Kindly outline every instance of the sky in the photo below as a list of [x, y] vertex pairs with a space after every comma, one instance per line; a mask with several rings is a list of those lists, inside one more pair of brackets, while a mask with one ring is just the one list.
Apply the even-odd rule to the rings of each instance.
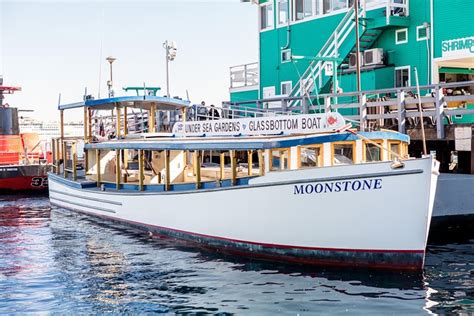
[[[116, 95], [124, 95], [120, 88], [126, 86], [160, 86], [164, 95], [166, 91], [165, 53], [163, 46], [165, 40], [174, 40], [178, 45], [177, 58], [170, 63], [170, 95], [186, 98], [186, 90], [192, 102], [198, 103], [204, 100], [208, 104], [218, 104], [229, 99], [229, 66], [257, 62], [258, 55], [257, 9], [255, 5], [234, 0], [88, 1], [65, 0], [61, 1], [46, 1], [0, 0], [0, 73], [4, 78], [4, 85], [22, 86], [22, 91], [6, 97], [6, 102], [15, 107], [35, 110], [29, 116], [44, 120], [59, 120], [57, 108], [60, 93], [61, 104], [82, 101], [85, 89], [97, 99], [99, 90], [102, 98], [107, 95], [107, 81], [109, 77], [109, 65], [105, 58], [110, 55], [118, 59], [113, 64], [113, 78]], [[77, 111], [70, 116], [66, 111], [66, 121], [82, 120]]]

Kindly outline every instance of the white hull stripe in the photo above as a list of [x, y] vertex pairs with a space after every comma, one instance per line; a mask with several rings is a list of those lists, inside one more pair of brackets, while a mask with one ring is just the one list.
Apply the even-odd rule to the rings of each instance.
[[50, 189], [49, 191], [54, 193], [64, 195], [71, 196], [76, 198], [89, 200], [103, 203], [115, 205], [122, 206], [122, 203], [120, 202], [102, 199], [86, 196], [75, 194], [58, 191], [59, 190]]
[[[91, 206], [85, 204], [69, 201], [71, 200], [66, 200], [55, 197], [51, 197], [50, 195], [50, 200], [55, 200], [63, 203], [70, 204], [77, 206], [86, 208], [94, 210], [99, 211], [110, 213], [117, 213], [114, 210], [100, 207], [94, 206], [91, 207]], [[65, 207], [64, 206], [56, 204], [57, 205], [61, 207]]]

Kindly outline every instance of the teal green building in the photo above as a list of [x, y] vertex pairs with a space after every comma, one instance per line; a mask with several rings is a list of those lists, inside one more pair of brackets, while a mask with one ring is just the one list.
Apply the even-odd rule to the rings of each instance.
[[[357, 15], [359, 21], [356, 33], [356, 16], [354, 0], [252, 0], [253, 4], [258, 12], [258, 46], [259, 60], [254, 63], [230, 68], [230, 103], [246, 102], [242, 106], [282, 108], [282, 102], [249, 102], [270, 98], [314, 96], [311, 100], [313, 106], [322, 102], [317, 94], [344, 93], [362, 91], [380, 96], [384, 90], [416, 86], [416, 73], [420, 86], [449, 83], [450, 89], [443, 89], [443, 96], [474, 95], [474, 2], [470, 0], [360, 0]], [[442, 165], [443, 171], [450, 172], [449, 165], [456, 160], [464, 167], [463, 172], [474, 173], [474, 150], [459, 151], [455, 134], [455, 127], [463, 126], [474, 127], [473, 97], [462, 102], [446, 102], [443, 106], [447, 109], [464, 109], [464, 113], [459, 115], [445, 115], [442, 126], [428, 131], [428, 149], [436, 154]], [[421, 151], [420, 137], [410, 132], [412, 143], [410, 147], [418, 156]], [[357, 65], [356, 50], [357, 37], [359, 41], [360, 90], [357, 86]], [[338, 110], [344, 115], [360, 116], [359, 108]], [[356, 98], [348, 102], [341, 96], [336, 102], [343, 103], [358, 102]], [[434, 93], [429, 88], [421, 91], [423, 97]], [[392, 93], [391, 98], [397, 98], [397, 93]]]
[[[353, 55], [356, 49], [355, 14], [349, 15], [353, 9], [353, 0], [261, 0], [255, 5], [259, 12], [259, 62], [250, 66], [253, 71], [244, 71], [243, 66], [231, 68], [230, 100], [234, 102], [283, 95], [299, 95], [298, 87], [302, 80], [316, 81], [316, 85], [311, 85], [311, 93], [329, 93], [336, 84], [339, 92], [357, 91], [355, 59]], [[360, 0], [360, 25], [359, 30], [361, 65], [361, 90], [371, 90], [415, 85], [414, 72], [416, 67], [420, 85], [442, 82], [468, 81], [474, 79], [474, 2], [467, 0]], [[328, 61], [322, 64], [320, 71], [307, 76], [309, 66], [319, 61], [318, 57], [337, 57], [338, 61]], [[324, 52], [324, 45], [332, 45], [333, 50]], [[335, 65], [337, 77], [332, 70]]]

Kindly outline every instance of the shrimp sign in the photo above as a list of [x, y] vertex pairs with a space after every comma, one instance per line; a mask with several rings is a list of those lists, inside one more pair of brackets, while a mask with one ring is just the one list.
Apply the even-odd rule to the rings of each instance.
[[173, 133], [177, 136], [218, 136], [253, 135], [306, 134], [326, 132], [331, 132], [343, 129], [347, 125], [344, 119], [339, 113], [333, 112], [320, 114], [292, 115], [252, 118], [229, 119], [181, 122], [175, 124], [173, 128]]

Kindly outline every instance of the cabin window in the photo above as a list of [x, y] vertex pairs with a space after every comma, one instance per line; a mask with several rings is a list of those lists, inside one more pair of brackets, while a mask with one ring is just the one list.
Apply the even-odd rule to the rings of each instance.
[[408, 43], [408, 30], [407, 28], [403, 28], [405, 29], [396, 30], [395, 36], [395, 40], [396, 44], [403, 44]]
[[270, 170], [274, 171], [279, 170], [285, 170], [289, 169], [289, 153], [290, 153], [289, 149], [273, 149], [272, 151], [271, 149], [270, 166]]
[[301, 169], [302, 168], [309, 167], [319, 167], [323, 166], [323, 160], [322, 147], [323, 146], [320, 145], [316, 146], [310, 146], [300, 147], [299, 151], [300, 153], [300, 161], [299, 159]]
[[410, 66], [405, 66], [403, 67], [399, 67], [395, 68], [395, 87], [408, 87], [411, 85], [410, 78]]
[[368, 162], [381, 161], [382, 159], [382, 155], [381, 148], [375, 145], [374, 143], [375, 143], [382, 147], [383, 142], [381, 141], [373, 141], [375, 142], [373, 143], [365, 142], [364, 151], [364, 161]]
[[294, 20], [298, 21], [311, 16], [313, 15], [313, 4], [314, 6], [313, 0], [294, 0]]
[[289, 12], [288, 1], [290, 0], [279, 0], [278, 3], [278, 24], [280, 25], [285, 24], [288, 22]]
[[355, 159], [355, 146], [353, 142], [349, 142], [345, 143], [334, 143], [332, 144], [333, 152], [333, 165], [352, 164], [354, 163]]
[[274, 18], [273, 15], [274, 15], [273, 10], [273, 4], [271, 3], [266, 3], [260, 7], [261, 28], [261, 30], [264, 30], [269, 29], [273, 27]]
[[[397, 158], [396, 154], [401, 155], [401, 146], [400, 142], [389, 142], [389, 148], [390, 150], [388, 155], [390, 160]], [[394, 152], [395, 154], [393, 154]]]

